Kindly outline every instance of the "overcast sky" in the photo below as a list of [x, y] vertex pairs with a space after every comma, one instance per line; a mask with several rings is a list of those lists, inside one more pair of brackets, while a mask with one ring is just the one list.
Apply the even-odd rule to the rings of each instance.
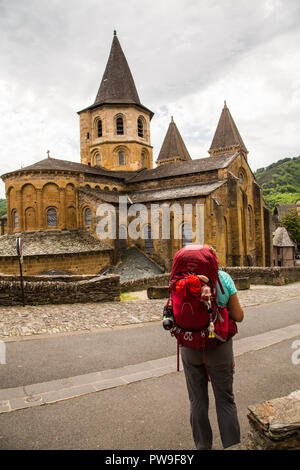
[[[155, 113], [151, 123], [151, 139], [156, 160], [172, 115], [192, 158], [207, 157], [209, 149], [225, 99], [249, 152], [248, 159], [252, 170], [265, 166], [281, 158], [299, 156], [300, 149], [300, 0], [152, 0], [148, 2], [135, 0], [0, 0], [0, 138], [1, 174], [29, 165], [45, 158], [48, 148], [52, 157], [80, 162], [79, 139], [79, 118], [76, 112], [94, 103], [107, 61], [115, 29], [133, 75], [141, 102]], [[4, 197], [4, 183], [0, 183], [0, 197]]]

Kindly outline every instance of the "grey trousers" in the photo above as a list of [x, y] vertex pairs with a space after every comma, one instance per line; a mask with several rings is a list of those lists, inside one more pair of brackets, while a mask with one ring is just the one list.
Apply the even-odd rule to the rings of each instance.
[[[206, 361], [215, 399], [216, 409], [219, 429], [223, 446], [225, 448], [240, 442], [240, 429], [238, 420], [236, 404], [234, 400], [233, 389], [234, 360], [233, 356], [232, 339], [214, 349], [205, 351]], [[190, 420], [196, 449], [201, 450], [210, 450], [212, 446], [212, 431], [209, 420], [208, 413], [209, 408], [208, 385], [208, 379], [202, 350], [181, 347], [181, 355], [190, 402]]]

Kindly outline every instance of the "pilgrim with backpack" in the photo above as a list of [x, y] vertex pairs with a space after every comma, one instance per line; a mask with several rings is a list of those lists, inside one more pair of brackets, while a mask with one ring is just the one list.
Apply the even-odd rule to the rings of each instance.
[[187, 245], [175, 254], [172, 267], [169, 290], [170, 294], [163, 315], [163, 326], [177, 339], [177, 370], [179, 370], [179, 350], [180, 350], [190, 402], [190, 418], [194, 441], [197, 449], [212, 449], [212, 432], [208, 416], [208, 382], [211, 382], [214, 394], [219, 428], [224, 449], [240, 442], [240, 432], [235, 401], [233, 393], [234, 358], [231, 338], [237, 333], [236, 323], [243, 320], [243, 311], [239, 303], [234, 283], [228, 273], [219, 270], [217, 257], [214, 249], [207, 246], [197, 245]]

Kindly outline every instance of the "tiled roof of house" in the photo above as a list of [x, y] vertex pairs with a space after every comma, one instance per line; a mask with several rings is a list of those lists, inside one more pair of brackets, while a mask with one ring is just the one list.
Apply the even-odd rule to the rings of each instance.
[[280, 247], [282, 247], [295, 246], [288, 233], [288, 232], [285, 227], [278, 227], [275, 231], [273, 238], [273, 246]]

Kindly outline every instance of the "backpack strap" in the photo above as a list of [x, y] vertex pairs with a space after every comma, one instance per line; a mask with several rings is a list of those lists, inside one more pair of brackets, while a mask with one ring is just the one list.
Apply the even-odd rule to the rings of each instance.
[[219, 278], [219, 275], [217, 278], [217, 283], [218, 283], [222, 294], [224, 295], [225, 293], [221, 282]]

